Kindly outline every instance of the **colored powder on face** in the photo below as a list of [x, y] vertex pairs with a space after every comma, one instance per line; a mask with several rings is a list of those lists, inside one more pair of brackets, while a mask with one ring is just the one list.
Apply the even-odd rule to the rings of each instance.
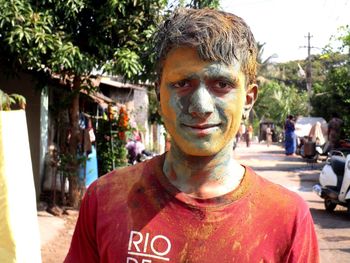
[[[238, 129], [241, 119], [242, 111], [245, 100], [245, 80], [244, 76], [237, 65], [231, 67], [215, 62], [204, 61], [199, 58], [195, 49], [187, 47], [182, 47], [170, 51], [164, 63], [163, 73], [160, 88], [161, 113], [163, 117], [165, 125], [171, 136], [174, 143], [178, 145], [183, 152], [193, 155], [212, 155], [223, 149], [226, 144], [231, 141]], [[231, 79], [233, 89], [224, 94], [218, 94], [212, 91], [208, 86], [208, 80], [213, 81], [220, 78], [227, 79]], [[198, 125], [204, 123], [210, 123], [218, 125], [215, 131], [198, 135], [184, 126]], [[190, 78], [194, 79], [193, 83], [198, 83], [198, 86], [192, 87], [184, 91], [173, 87], [174, 83], [181, 81], [186, 81]], [[205, 118], [200, 115], [209, 112]]]

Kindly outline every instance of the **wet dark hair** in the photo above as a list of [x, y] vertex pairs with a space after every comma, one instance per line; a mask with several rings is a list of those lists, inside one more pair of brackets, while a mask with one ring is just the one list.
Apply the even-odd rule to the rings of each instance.
[[256, 80], [256, 65], [257, 49], [254, 37], [249, 27], [242, 18], [230, 13], [211, 9], [195, 9], [179, 8], [174, 11], [173, 14], [160, 25], [154, 37], [154, 44], [156, 55], [156, 66], [159, 82], [161, 78], [163, 62], [171, 49], [182, 46], [187, 46], [196, 48], [201, 59], [211, 61], [223, 62], [227, 65], [231, 65], [238, 61], [241, 65], [241, 69], [247, 78], [247, 84], [253, 84]]

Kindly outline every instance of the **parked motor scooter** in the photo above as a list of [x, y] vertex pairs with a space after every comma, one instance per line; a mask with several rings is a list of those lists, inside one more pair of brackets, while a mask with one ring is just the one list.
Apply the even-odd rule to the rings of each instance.
[[313, 186], [313, 190], [324, 200], [325, 209], [330, 212], [334, 211], [337, 205], [339, 205], [347, 207], [347, 213], [350, 217], [350, 153], [346, 157], [343, 153], [339, 151], [332, 151], [326, 161], [326, 163], [322, 170], [320, 174], [319, 180], [319, 184]]

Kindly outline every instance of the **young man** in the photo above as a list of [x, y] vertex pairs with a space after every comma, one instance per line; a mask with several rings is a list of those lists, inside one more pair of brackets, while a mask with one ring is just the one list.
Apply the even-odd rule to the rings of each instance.
[[312, 219], [305, 203], [299, 196], [258, 176], [248, 167], [244, 167], [234, 160], [232, 151], [235, 135], [241, 122], [242, 115], [247, 115], [257, 97], [257, 88], [255, 84], [256, 62], [256, 48], [253, 36], [249, 28], [241, 18], [227, 13], [206, 9], [201, 10], [179, 9], [160, 27], [156, 36], [159, 81], [157, 89], [161, 114], [172, 141], [170, 150], [163, 155], [137, 165], [114, 171], [96, 181], [88, 190], [82, 203], [79, 217], [69, 253], [65, 262], [209, 262], [318, 262], [318, 249]]

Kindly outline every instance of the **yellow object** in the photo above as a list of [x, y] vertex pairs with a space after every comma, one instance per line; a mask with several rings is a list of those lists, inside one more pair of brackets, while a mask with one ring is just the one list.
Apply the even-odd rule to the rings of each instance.
[[35, 189], [34, 185], [26, 119], [25, 111], [20, 110], [16, 111], [0, 111], [0, 263], [19, 262], [28, 262], [32, 263], [41, 262], [40, 239], [40, 235], [37, 214]]

